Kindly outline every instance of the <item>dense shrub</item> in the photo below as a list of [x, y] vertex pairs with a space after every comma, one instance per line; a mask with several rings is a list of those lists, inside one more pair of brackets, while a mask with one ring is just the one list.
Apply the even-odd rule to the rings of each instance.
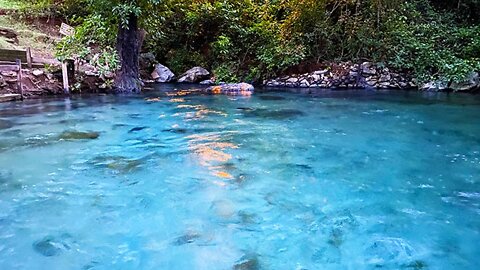
[[453, 13], [439, 13], [424, 0], [404, 4], [387, 22], [387, 28], [385, 32], [387, 36], [385, 44], [388, 51], [390, 63], [397, 67], [413, 70], [419, 80], [424, 81], [435, 79], [447, 82], [462, 80], [470, 71], [480, 70], [480, 26], [457, 24]]
[[[434, 78], [447, 81], [459, 80], [472, 70], [479, 70], [480, 42], [480, 0], [445, 1], [431, 0], [276, 0], [270, 1], [250, 0], [163, 0], [161, 4], [141, 20], [148, 34], [143, 50], [154, 52], [159, 61], [166, 64], [178, 74], [195, 65], [201, 65], [214, 71], [219, 80], [228, 81], [244, 79], [254, 81], [283, 72], [288, 68], [303, 63], [319, 63], [327, 61], [373, 61], [412, 71], [420, 81]], [[93, 10], [86, 10], [78, 6], [83, 1], [63, 0], [40, 0], [46, 3], [54, 1], [63, 16], [80, 25], [74, 39], [77, 44], [88, 44], [78, 49], [90, 47], [114, 47], [116, 21]], [[70, 11], [80, 9], [80, 17]], [[108, 6], [97, 10], [108, 10]]]

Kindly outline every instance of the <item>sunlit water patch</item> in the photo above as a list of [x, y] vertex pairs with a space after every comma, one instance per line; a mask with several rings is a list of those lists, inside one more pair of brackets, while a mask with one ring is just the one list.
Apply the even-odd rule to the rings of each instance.
[[381, 269], [476, 269], [480, 263], [480, 124], [480, 99], [475, 96], [424, 95], [404, 92], [322, 92], [315, 94], [283, 92], [259, 92], [248, 98], [219, 96], [189, 95], [188, 90], [176, 94], [162, 90], [135, 97], [98, 96], [66, 99], [50, 99], [0, 104], [0, 265], [0, 269]]

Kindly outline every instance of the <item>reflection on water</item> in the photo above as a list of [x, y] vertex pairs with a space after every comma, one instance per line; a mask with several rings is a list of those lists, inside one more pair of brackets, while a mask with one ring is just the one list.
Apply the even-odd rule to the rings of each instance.
[[480, 99], [476, 96], [448, 95], [400, 92], [303, 92], [258, 92], [249, 98], [200, 95], [196, 89], [177, 91], [163, 85], [156, 91], [133, 97], [99, 96], [50, 99], [0, 104], [0, 250], [0, 269], [378, 269], [475, 269], [479, 263], [480, 219], [480, 126], [474, 117], [480, 113]]
[[[187, 136], [190, 151], [194, 154], [200, 165], [204, 166], [210, 170], [212, 175], [225, 179], [232, 179], [234, 178], [230, 173], [225, 170], [232, 166], [232, 165], [228, 163], [232, 158], [231, 154], [227, 153], [228, 150], [240, 148], [233, 143], [222, 141], [225, 140], [222, 136], [229, 138], [228, 137], [228, 133], [216, 133], [212, 134], [208, 134], [204, 135], [200, 134], [195, 134]], [[225, 185], [225, 183], [217, 181], [213, 182], [219, 185]]]

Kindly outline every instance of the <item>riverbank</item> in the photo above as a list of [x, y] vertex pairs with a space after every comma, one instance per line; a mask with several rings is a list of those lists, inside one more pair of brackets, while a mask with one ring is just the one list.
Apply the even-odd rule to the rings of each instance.
[[[269, 87], [276, 88], [281, 87], [307, 89], [311, 91], [324, 90], [370, 89], [375, 90], [402, 90], [440, 92], [453, 92], [478, 93], [480, 86], [480, 81], [477, 73], [472, 74], [470, 78], [461, 83], [452, 83], [448, 84], [433, 82], [418, 84], [414, 78], [408, 72], [400, 71], [369, 62], [358, 64], [350, 62], [325, 64], [313, 71], [300, 74], [287, 74], [255, 84], [256, 87]], [[178, 76], [174, 74], [165, 66], [152, 62], [146, 63], [142, 59], [141, 64], [141, 76], [144, 84], [157, 83], [163, 84], [180, 83], [187, 83], [196, 84], [201, 88], [208, 86], [223, 85], [224, 83], [216, 81], [215, 75], [200, 67], [195, 67]], [[32, 69], [22, 68], [22, 81], [24, 98], [31, 98], [55, 95], [64, 95], [61, 70], [59, 66], [47, 66], [49, 67]], [[86, 63], [76, 67], [76, 73], [71, 83], [71, 94], [88, 93], [107, 93], [111, 92], [115, 75], [111, 73], [101, 73], [94, 67]], [[3, 71], [0, 74], [0, 95], [18, 94], [17, 85], [17, 72]], [[218, 91], [209, 91], [213, 94], [222, 93]]]
[[[478, 72], [473, 72], [461, 83], [434, 81], [423, 83], [418, 82], [411, 71], [395, 69], [383, 63], [348, 61], [346, 62], [327, 62], [311, 64], [304, 62], [286, 69], [279, 75], [264, 79], [257, 79], [251, 83], [258, 87], [282, 87], [308, 89], [314, 91], [328, 89], [342, 90], [349, 89], [371, 89], [375, 90], [400, 89], [418, 91], [457, 92], [478, 93], [480, 89], [480, 80]], [[0, 17], [0, 29], [8, 29], [8, 34], [3, 35], [0, 31], [0, 48], [9, 49], [21, 49], [31, 46], [33, 54], [38, 57], [53, 58], [55, 45], [60, 39], [58, 31], [60, 20], [54, 20], [44, 23], [40, 17], [33, 20], [19, 20], [5, 11], [5, 16]], [[196, 66], [180, 74], [175, 74], [166, 66], [159, 63], [160, 59], [150, 52], [143, 52], [140, 57], [140, 77], [144, 83], [174, 83], [181, 82], [212, 86], [223, 84], [218, 69]], [[70, 94], [87, 93], [110, 93], [115, 79], [115, 75], [109, 66], [101, 66], [100, 63], [108, 63], [108, 58], [103, 59], [101, 52], [92, 53], [85, 59], [79, 59], [76, 75], [70, 79]], [[61, 72], [59, 66], [50, 65], [40, 69], [22, 69], [22, 81], [24, 98], [33, 98], [41, 96], [58, 95], [64, 95]], [[17, 77], [14, 72], [0, 72], [0, 95], [18, 94], [20, 91], [16, 87]], [[258, 77], [265, 78], [265, 74], [259, 74]]]

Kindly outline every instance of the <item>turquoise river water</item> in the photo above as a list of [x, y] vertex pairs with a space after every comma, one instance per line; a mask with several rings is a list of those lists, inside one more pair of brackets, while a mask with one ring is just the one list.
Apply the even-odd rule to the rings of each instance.
[[238, 97], [174, 94], [170, 86], [158, 86], [156, 90], [134, 97], [98, 96], [35, 100], [0, 104], [0, 269], [81, 269], [201, 269], [210, 270], [295, 269], [478, 269], [480, 261], [480, 96], [429, 94], [407, 92], [320, 92], [316, 94], [282, 91], [261, 91], [250, 97]]

